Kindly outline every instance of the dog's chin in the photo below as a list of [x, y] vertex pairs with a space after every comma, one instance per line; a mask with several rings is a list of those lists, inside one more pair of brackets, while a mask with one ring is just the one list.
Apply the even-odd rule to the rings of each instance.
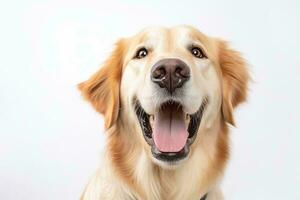
[[157, 111], [153, 114], [148, 114], [143, 108], [138, 100], [135, 101], [135, 111], [145, 140], [151, 148], [152, 160], [153, 162], [163, 168], [174, 169], [188, 159], [190, 152], [190, 147], [196, 139], [201, 121], [207, 102], [208, 102], [206, 97], [197, 111], [191, 114], [183, 112], [184, 108], [180, 103], [170, 100], [162, 103]]
[[187, 161], [189, 156], [190, 156], [190, 154], [183, 158], [179, 160], [175, 161], [168, 161], [162, 160], [155, 158], [155, 157], [152, 153], [151, 157], [151, 161], [152, 159], [153, 163], [160, 167], [164, 169], [171, 170], [175, 169], [182, 165]]

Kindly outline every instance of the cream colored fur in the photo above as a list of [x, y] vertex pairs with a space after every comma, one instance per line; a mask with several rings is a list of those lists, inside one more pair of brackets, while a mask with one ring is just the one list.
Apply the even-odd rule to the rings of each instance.
[[[190, 26], [178, 26], [173, 28], [154, 27], [146, 29], [131, 37], [120, 40], [112, 55], [106, 62], [102, 68], [88, 80], [79, 85], [84, 97], [91, 102], [95, 109], [104, 115], [107, 141], [106, 147], [100, 167], [91, 178], [82, 195], [82, 200], [194, 200], [198, 200], [207, 193], [207, 200], [222, 200], [223, 196], [219, 187], [227, 161], [229, 148], [227, 123], [234, 124], [232, 113], [235, 107], [246, 99], [247, 85], [249, 77], [244, 61], [236, 51], [230, 49], [226, 42], [205, 35]], [[190, 148], [190, 152], [187, 158], [176, 164], [165, 163], [154, 158], [151, 153], [150, 147], [145, 140], [135, 113], [133, 104], [136, 97], [146, 112], [151, 115], [155, 113], [161, 103], [169, 97], [162, 93], [150, 79], [151, 66], [162, 58], [177, 58], [183, 60], [191, 69], [191, 78], [183, 87], [184, 94], [176, 100], [182, 104], [184, 112], [188, 114], [193, 114], [198, 110], [204, 97], [208, 97], [209, 101], [205, 109], [196, 139]], [[208, 59], [199, 59], [194, 57], [187, 48], [189, 44], [194, 44], [202, 48], [207, 55]], [[149, 55], [143, 59], [133, 59], [136, 52], [142, 46], [149, 48]]]

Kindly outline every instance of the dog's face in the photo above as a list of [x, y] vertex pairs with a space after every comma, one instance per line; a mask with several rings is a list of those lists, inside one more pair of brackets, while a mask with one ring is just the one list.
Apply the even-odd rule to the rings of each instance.
[[226, 42], [206, 36], [193, 28], [184, 26], [169, 28], [148, 28], [132, 37], [120, 40], [117, 44], [115, 50], [100, 71], [79, 86], [86, 98], [91, 101], [95, 108], [105, 116], [106, 128], [110, 128], [119, 122], [129, 133], [123, 133], [143, 147], [154, 162], [162, 166], [171, 165], [173, 166], [187, 159], [199, 143], [195, 142], [201, 139], [198, 135], [203, 131], [219, 125], [223, 121], [233, 124], [232, 110], [236, 105], [245, 100], [248, 76], [243, 59], [234, 51], [228, 48]]
[[190, 151], [190, 147], [197, 136], [197, 132], [201, 123], [206, 124], [204, 120], [202, 122], [203, 115], [209, 116], [209, 120], [214, 120], [219, 113], [221, 102], [221, 87], [217, 72], [214, 64], [212, 48], [208, 38], [192, 29], [185, 27], [177, 27], [172, 29], [156, 28], [146, 29], [133, 38], [129, 47], [128, 52], [125, 57], [125, 63], [121, 87], [121, 97], [125, 105], [131, 108], [129, 112], [136, 114], [135, 119], [131, 120], [137, 120], [144, 137], [151, 149], [152, 155], [155, 161], [170, 162], [174, 163], [187, 157]]

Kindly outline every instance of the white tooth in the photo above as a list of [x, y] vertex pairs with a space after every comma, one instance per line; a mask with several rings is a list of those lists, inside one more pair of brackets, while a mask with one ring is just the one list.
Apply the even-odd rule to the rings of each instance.
[[186, 127], [188, 127], [190, 120], [190, 115], [187, 114], [186, 116], [186, 120], [185, 121]]
[[151, 128], [153, 126], [154, 118], [154, 116], [152, 115], [150, 115], [150, 122]]

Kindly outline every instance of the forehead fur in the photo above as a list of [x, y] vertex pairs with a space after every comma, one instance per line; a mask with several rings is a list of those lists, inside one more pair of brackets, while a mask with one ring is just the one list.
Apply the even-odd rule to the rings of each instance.
[[149, 27], [144, 29], [138, 33], [126, 39], [128, 45], [128, 49], [124, 65], [128, 62], [132, 55], [138, 48], [143, 46], [143, 45], [152, 47], [156, 46], [159, 41], [164, 45], [166, 49], [174, 49], [176, 44], [181, 46], [185, 46], [188, 44], [196, 44], [202, 47], [205, 52], [209, 58], [213, 62], [218, 62], [217, 56], [217, 52], [218, 54], [217, 48], [216, 39], [208, 36], [196, 29], [190, 26], [185, 25], [177, 26], [168, 28], [164, 27]]

